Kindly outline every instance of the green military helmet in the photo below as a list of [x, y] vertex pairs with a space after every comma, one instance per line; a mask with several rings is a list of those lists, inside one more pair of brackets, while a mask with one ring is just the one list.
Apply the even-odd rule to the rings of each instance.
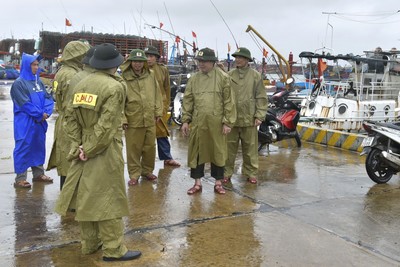
[[214, 50], [211, 49], [206, 47], [198, 51], [197, 55], [196, 55], [195, 59], [205, 61], [218, 61], [218, 59], [215, 55], [215, 54]]
[[153, 46], [149, 46], [145, 48], [144, 51], [146, 55], [154, 55], [158, 57], [160, 57], [160, 54], [157, 48]]
[[254, 61], [253, 60], [251, 56], [251, 54], [249, 50], [247, 48], [243, 47], [239, 47], [232, 55], [233, 57], [240, 56], [244, 57], [250, 60], [248, 61], [250, 62]]
[[144, 51], [140, 49], [133, 49], [130, 53], [130, 54], [127, 60], [134, 61], [143, 61], [147, 62], [147, 58]]

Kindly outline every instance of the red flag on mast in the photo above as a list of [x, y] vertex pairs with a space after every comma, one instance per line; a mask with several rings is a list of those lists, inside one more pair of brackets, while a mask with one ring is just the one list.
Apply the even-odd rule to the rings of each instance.
[[180, 42], [180, 37], [178, 36], [176, 36], [175, 42], [178, 43]]
[[161, 22], [160, 21], [160, 26], [158, 27], [162, 28], [164, 24]]
[[69, 21], [66, 17], [65, 20], [65, 25], [68, 26], [72, 26], [72, 23], [70, 21], [70, 19]]
[[268, 52], [264, 47], [263, 49], [263, 57], [267, 57], [268, 53]]
[[195, 32], [193, 30], [192, 33], [193, 38], [197, 38], [197, 36]]

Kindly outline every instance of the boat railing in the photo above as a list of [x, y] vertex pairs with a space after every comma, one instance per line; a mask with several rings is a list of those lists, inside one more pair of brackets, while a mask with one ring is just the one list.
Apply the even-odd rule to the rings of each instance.
[[370, 101], [381, 100], [397, 100], [399, 95], [400, 89], [400, 82], [371, 82], [367, 85], [361, 83], [357, 83], [354, 87], [358, 88], [359, 94], [359, 100], [366, 100]]
[[352, 84], [347, 81], [325, 81], [321, 86], [319, 90], [318, 95], [330, 95], [337, 98], [344, 97], [352, 98], [361, 101], [389, 100], [397, 100], [399, 96], [400, 90], [400, 82], [370, 82], [369, 84], [357, 83], [355, 82]]
[[333, 115], [328, 117], [326, 116], [318, 116], [314, 115], [310, 116], [302, 116], [300, 120], [301, 121], [303, 122], [319, 120], [317, 121], [336, 121], [341, 122], [339, 121], [345, 122], [343, 121], [349, 122], [370, 120], [377, 121], [391, 121], [399, 119], [395, 112], [389, 113], [386, 111], [381, 111], [377, 110], [373, 111], [370, 109], [359, 109], [361, 110], [356, 110], [350, 111], [350, 115], [345, 118], [343, 118], [339, 116], [334, 116], [337, 114], [333, 114]]

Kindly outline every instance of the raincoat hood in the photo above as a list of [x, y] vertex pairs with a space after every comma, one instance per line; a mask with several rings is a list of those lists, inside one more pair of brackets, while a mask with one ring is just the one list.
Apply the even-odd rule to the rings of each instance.
[[72, 62], [77, 62], [81, 64], [82, 59], [83, 59], [87, 52], [90, 48], [90, 46], [87, 42], [79, 41], [70, 41], [64, 48], [61, 59], [61, 63]]
[[42, 57], [39, 55], [32, 55], [24, 53], [23, 52], [22, 59], [22, 60], [20, 68], [20, 77], [25, 80], [37, 80], [37, 78], [39, 75], [39, 69], [35, 76], [32, 72], [31, 65], [35, 60], [36, 60], [40, 61]]

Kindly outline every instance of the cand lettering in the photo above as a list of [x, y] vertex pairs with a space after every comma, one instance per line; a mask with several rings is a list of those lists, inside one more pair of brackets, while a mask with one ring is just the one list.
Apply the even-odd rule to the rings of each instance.
[[96, 104], [97, 98], [98, 96], [93, 94], [83, 93], [75, 93], [73, 103], [75, 105], [84, 105], [95, 106]]

